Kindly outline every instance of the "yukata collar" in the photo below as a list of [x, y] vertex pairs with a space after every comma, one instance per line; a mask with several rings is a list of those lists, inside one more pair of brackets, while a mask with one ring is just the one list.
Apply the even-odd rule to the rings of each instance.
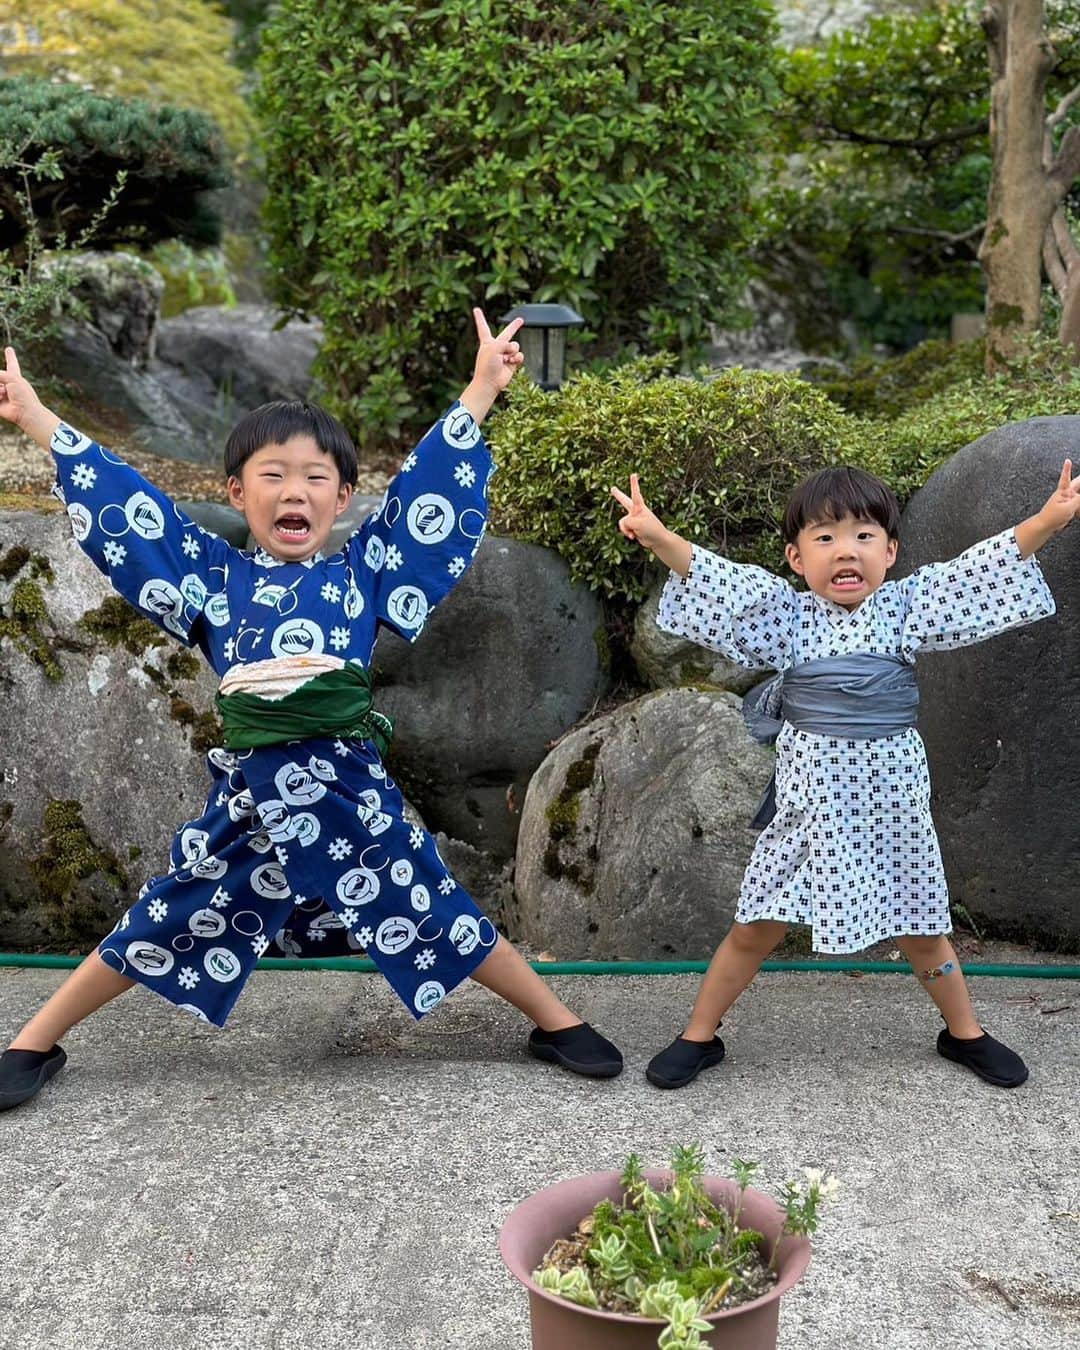
[[[290, 565], [296, 565], [289, 560], [279, 559], [260, 546], [248, 555], [258, 566], [268, 568]], [[325, 555], [319, 551], [310, 558], [299, 562], [300, 567], [310, 568], [317, 563], [325, 560]]]
[[848, 610], [843, 606], [813, 591], [809, 591], [815, 606], [824, 614], [831, 625], [838, 626], [843, 623], [866, 617], [872, 613], [878, 590], [874, 590], [863, 600], [855, 610]]

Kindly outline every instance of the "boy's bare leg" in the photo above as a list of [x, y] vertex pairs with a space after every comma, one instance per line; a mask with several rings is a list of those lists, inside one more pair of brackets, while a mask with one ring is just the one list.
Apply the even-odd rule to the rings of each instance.
[[735, 922], [714, 956], [700, 986], [690, 1018], [683, 1033], [684, 1039], [710, 1043], [723, 1016], [753, 979], [765, 959], [784, 937], [788, 926], [782, 922], [762, 920], [750, 923]]
[[9, 1048], [42, 1052], [48, 1052], [69, 1029], [132, 986], [136, 982], [120, 975], [104, 962], [96, 951], [91, 953], [17, 1035]]
[[581, 1020], [561, 1002], [546, 983], [530, 966], [511, 943], [500, 935], [490, 954], [471, 974], [472, 979], [513, 1004], [544, 1031], [556, 1031], [580, 1024]]
[[961, 967], [952, 944], [946, 937], [905, 936], [896, 938], [897, 945], [911, 965], [916, 977], [937, 1006], [951, 1034], [961, 1040], [982, 1036], [983, 1030], [975, 1015]]

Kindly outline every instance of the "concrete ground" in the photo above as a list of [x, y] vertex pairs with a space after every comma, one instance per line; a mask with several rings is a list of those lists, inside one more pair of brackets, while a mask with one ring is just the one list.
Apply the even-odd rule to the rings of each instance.
[[[322, 973], [256, 974], [223, 1033], [199, 1023], [137, 989], [68, 1037], [69, 1066], [33, 1104], [0, 1116], [0, 1350], [143, 1350], [527, 1350], [527, 1301], [498, 1258], [498, 1227], [515, 1203], [535, 1188], [584, 1171], [619, 1166], [630, 1149], [661, 1165], [677, 1142], [701, 1141], [720, 1172], [731, 1155], [758, 1160], [773, 1184], [803, 1165], [821, 1165], [843, 1181], [840, 1200], [826, 1215], [807, 1277], [782, 1303], [780, 1344], [787, 1350], [929, 1346], [1057, 1350], [1080, 1345], [1080, 983], [980, 978], [971, 983], [984, 1024], [1027, 1056], [1033, 1076], [1019, 1091], [994, 1090], [932, 1052], [937, 1017], [909, 976], [762, 975], [725, 1026], [729, 1060], [680, 1093], [658, 1093], [641, 1076], [645, 1061], [680, 1027], [696, 978], [558, 978], [560, 994], [623, 1046], [628, 1070], [614, 1082], [587, 1082], [526, 1057], [520, 1016], [475, 986], [461, 990], [431, 1018], [414, 1025], [378, 977]], [[61, 980], [62, 972], [0, 970], [0, 1031], [20, 1024]]]

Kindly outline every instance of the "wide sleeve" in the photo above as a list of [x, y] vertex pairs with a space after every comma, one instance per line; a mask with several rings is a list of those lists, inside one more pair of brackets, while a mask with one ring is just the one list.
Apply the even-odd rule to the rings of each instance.
[[51, 441], [57, 473], [54, 493], [65, 504], [75, 540], [121, 595], [152, 621], [189, 646], [194, 645], [193, 631], [211, 597], [223, 591], [231, 546], [194, 523], [167, 496], [127, 464], [86, 436], [61, 422]]
[[977, 543], [952, 560], [923, 566], [901, 582], [906, 601], [901, 645], [904, 656], [911, 660], [919, 651], [955, 649], [966, 646], [1055, 614], [1055, 602], [1035, 557], [1022, 558], [1013, 528]]
[[352, 569], [361, 587], [370, 597], [378, 620], [412, 643], [419, 636], [432, 610], [464, 574], [479, 547], [487, 525], [487, 487], [495, 468], [474, 417], [458, 402], [430, 430], [404, 462], [378, 509], [348, 541], [346, 549]]
[[788, 664], [797, 626], [798, 599], [789, 583], [760, 567], [738, 564], [697, 546], [693, 546], [689, 571], [685, 579], [672, 571], [660, 595], [657, 623], [661, 629], [716, 651], [746, 668], [782, 669]]

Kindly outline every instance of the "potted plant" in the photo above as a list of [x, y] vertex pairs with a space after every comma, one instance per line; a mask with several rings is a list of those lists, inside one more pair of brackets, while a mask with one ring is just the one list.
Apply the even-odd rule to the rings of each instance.
[[779, 1202], [749, 1186], [757, 1165], [734, 1160], [734, 1180], [704, 1174], [704, 1153], [698, 1146], [676, 1148], [670, 1172], [644, 1171], [636, 1155], [631, 1155], [622, 1173], [602, 1172], [561, 1182], [529, 1197], [513, 1211], [502, 1228], [500, 1247], [504, 1262], [529, 1293], [533, 1350], [703, 1350], [707, 1345], [732, 1350], [769, 1350], [777, 1344], [779, 1297], [802, 1277], [810, 1261], [809, 1235], [817, 1229], [822, 1203], [832, 1195], [838, 1183], [809, 1168], [803, 1181], [787, 1180]]

